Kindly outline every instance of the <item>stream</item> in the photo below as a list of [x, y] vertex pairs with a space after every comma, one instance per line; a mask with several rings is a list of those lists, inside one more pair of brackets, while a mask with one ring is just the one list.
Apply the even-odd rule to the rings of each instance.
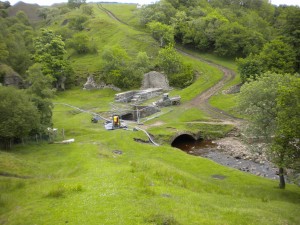
[[220, 149], [218, 145], [209, 140], [194, 140], [188, 139], [186, 140], [181, 140], [177, 142], [173, 142], [172, 145], [174, 147], [182, 150], [191, 155], [205, 157], [203, 158], [208, 158], [222, 165], [238, 169], [238, 170], [275, 180], [279, 179], [277, 172], [277, 168], [273, 166], [270, 162], [264, 161], [264, 163], [259, 163], [252, 160], [246, 160], [239, 157], [234, 157], [229, 154], [221, 149]]

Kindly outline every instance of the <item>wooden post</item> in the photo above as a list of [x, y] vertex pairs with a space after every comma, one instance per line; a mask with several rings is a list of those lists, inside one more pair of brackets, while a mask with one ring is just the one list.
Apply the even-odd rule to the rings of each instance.
[[65, 139], [65, 135], [64, 130], [63, 128], [62, 131], [63, 141]]

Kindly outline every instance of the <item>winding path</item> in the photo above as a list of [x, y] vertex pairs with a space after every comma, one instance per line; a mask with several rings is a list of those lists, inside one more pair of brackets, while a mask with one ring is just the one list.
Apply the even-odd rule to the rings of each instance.
[[[197, 56], [195, 56], [181, 49], [176, 48], [177, 51], [182, 54], [217, 68], [223, 72], [223, 76], [221, 80], [211, 87], [205, 91], [196, 96], [195, 98], [188, 102], [185, 106], [190, 107], [196, 107], [200, 109], [210, 115], [211, 117], [220, 121], [219, 123], [230, 124], [234, 125], [238, 128], [243, 120], [235, 117], [220, 109], [214, 107], [209, 104], [209, 99], [224, 87], [227, 83], [231, 81], [235, 78], [236, 74], [234, 71], [210, 61], [209, 61]], [[121, 20], [110, 11], [102, 6], [101, 4], [97, 4], [99, 9], [108, 14], [111, 18], [120, 22], [121, 23], [129, 26], [128, 24]]]
[[214, 118], [220, 120], [224, 123], [233, 124], [237, 126], [242, 122], [242, 120], [233, 116], [222, 110], [214, 107], [209, 104], [209, 99], [223, 88], [227, 83], [231, 81], [235, 78], [236, 74], [234, 71], [229, 69], [225, 67], [204, 59], [199, 57], [197, 57], [186, 52], [181, 49], [176, 48], [176, 50], [182, 54], [217, 68], [222, 71], [223, 75], [222, 79], [219, 81], [214, 85], [205, 91], [196, 96], [196, 97], [187, 103], [186, 103], [188, 107], [192, 107], [191, 106], [200, 108], [203, 111], [207, 113]]

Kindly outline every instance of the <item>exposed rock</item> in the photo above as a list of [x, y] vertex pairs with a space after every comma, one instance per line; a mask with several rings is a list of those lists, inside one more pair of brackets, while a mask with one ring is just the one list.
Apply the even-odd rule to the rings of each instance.
[[151, 72], [144, 74], [144, 79], [143, 77], [142, 85], [141, 89], [156, 88], [161, 88], [164, 90], [168, 90], [170, 89], [169, 84], [169, 82], [167, 78], [164, 74], [154, 71], [151, 71]]
[[100, 89], [104, 89], [107, 88], [112, 89], [116, 91], [120, 91], [122, 90], [118, 88], [113, 85], [109, 84], [110, 85], [107, 85], [103, 83], [97, 84], [94, 79], [93, 75], [89, 75], [91, 76], [88, 76], [87, 81], [84, 85], [83, 89], [86, 90]]
[[20, 75], [16, 72], [10, 67], [4, 64], [0, 64], [0, 84], [1, 82], [3, 86], [13, 86], [20, 87], [23, 83], [23, 81]]
[[84, 88], [82, 89], [92, 90], [90, 89], [95, 89], [99, 88], [95, 81], [94, 82], [94, 78], [93, 75], [89, 75], [91, 76], [88, 76], [87, 81], [84, 85]]
[[232, 86], [228, 89], [223, 91], [222, 93], [225, 94], [233, 94], [241, 92], [240, 91], [240, 89], [242, 85], [241, 83], [233, 86]]

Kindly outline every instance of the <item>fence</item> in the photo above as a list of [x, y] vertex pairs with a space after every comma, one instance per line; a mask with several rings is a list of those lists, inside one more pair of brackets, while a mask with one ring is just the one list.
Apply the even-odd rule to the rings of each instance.
[[55, 129], [48, 128], [48, 131], [44, 134], [37, 134], [32, 136], [24, 137], [15, 144], [29, 144], [47, 143], [51, 143], [64, 140], [65, 138], [65, 131], [64, 129], [60, 129], [54, 128]]

